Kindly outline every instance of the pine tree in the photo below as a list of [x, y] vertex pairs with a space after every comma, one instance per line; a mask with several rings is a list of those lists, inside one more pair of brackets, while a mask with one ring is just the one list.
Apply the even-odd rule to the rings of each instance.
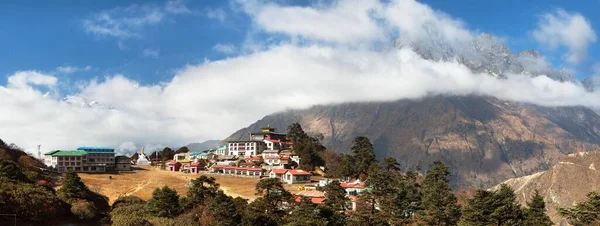
[[88, 197], [89, 190], [75, 171], [68, 170], [65, 175], [62, 186], [58, 191], [60, 195], [68, 199], [74, 199], [78, 198], [80, 199], [84, 199]]
[[325, 205], [329, 206], [332, 209], [336, 211], [343, 211], [347, 209], [349, 200], [346, 196], [346, 194], [345, 189], [341, 187], [339, 181], [335, 180], [328, 184], [324, 187], [325, 196], [326, 200], [325, 201]]
[[473, 198], [468, 201], [468, 205], [463, 208], [462, 215], [459, 224], [464, 226], [471, 225], [523, 225], [523, 217], [521, 208], [516, 202], [516, 198], [512, 189], [508, 186], [503, 184], [498, 191], [494, 191], [478, 190]]
[[168, 147], [165, 147], [160, 153], [159, 158], [163, 161], [174, 159], [173, 158], [175, 154], [175, 151]]
[[381, 213], [380, 215], [381, 219], [392, 225], [404, 225], [412, 223], [413, 219], [413, 213], [418, 210], [418, 206], [420, 201], [419, 190], [416, 180], [416, 175], [410, 173], [405, 176], [401, 175], [400, 172], [396, 171], [387, 172], [382, 170], [377, 164], [372, 164], [369, 170], [369, 176], [366, 182], [368, 186], [372, 189], [371, 192], [376, 198], [379, 204]]
[[176, 191], [166, 186], [165, 185], [162, 189], [156, 188], [152, 194], [152, 198], [148, 201], [147, 206], [148, 212], [155, 216], [162, 217], [173, 217], [178, 214], [180, 209], [179, 206], [179, 197]]
[[479, 225], [492, 225], [492, 220], [489, 216], [494, 210], [494, 192], [489, 191], [481, 189], [478, 189], [474, 197], [468, 200], [468, 205], [464, 206], [462, 210], [462, 214], [458, 225], [462, 226]]
[[303, 130], [299, 123], [292, 123], [288, 128], [288, 132], [287, 136], [290, 138], [293, 143], [293, 149], [300, 158], [300, 168], [308, 171], [312, 171], [315, 167], [324, 165], [324, 162], [320, 154], [326, 149], [320, 142], [317, 138], [308, 136]]
[[219, 188], [219, 184], [217, 184], [215, 178], [202, 175], [198, 178], [191, 180], [192, 185], [189, 190], [187, 194], [187, 198], [189, 199], [191, 206], [197, 206], [205, 204], [206, 199], [210, 197], [214, 197], [217, 192]]
[[394, 171], [400, 171], [399, 165], [400, 165], [395, 158], [390, 157], [386, 157], [384, 160], [384, 165], [385, 170], [389, 172]]
[[286, 226], [324, 226], [328, 225], [328, 221], [320, 215], [319, 210], [316, 205], [313, 204], [308, 201], [304, 201], [299, 205], [293, 209], [288, 219]]
[[535, 190], [533, 196], [530, 201], [527, 202], [527, 209], [524, 210], [524, 217], [525, 219], [523, 223], [524, 226], [549, 226], [553, 225], [553, 223], [545, 212], [545, 203], [542, 196], [540, 195], [538, 190]]
[[342, 155], [341, 172], [342, 170], [341, 175], [345, 177], [354, 177], [358, 176], [359, 173], [356, 167], [354, 157], [351, 155]]
[[237, 225], [241, 224], [241, 215], [237, 212], [236, 206], [231, 197], [226, 195], [220, 190], [215, 196], [209, 207], [210, 212], [212, 216], [213, 221], [211, 225], [227, 226], [232, 225]]
[[353, 144], [351, 148], [351, 152], [353, 156], [354, 160], [355, 166], [354, 166], [359, 174], [362, 173], [366, 174], [371, 164], [376, 163], [375, 155], [372, 143], [370, 141], [367, 137], [359, 136], [354, 139]]
[[520, 206], [516, 201], [516, 197], [513, 190], [507, 184], [502, 184], [499, 190], [495, 193], [494, 197], [495, 201], [495, 210], [489, 216], [494, 220], [496, 225], [522, 225], [523, 215]]
[[348, 225], [357, 226], [367, 226], [376, 225], [381, 226], [388, 225], [387, 221], [382, 217], [380, 216], [380, 212], [377, 208], [378, 204], [377, 203], [376, 198], [371, 192], [367, 191], [362, 191], [358, 196], [356, 203], [356, 210], [350, 215]]
[[424, 222], [425, 222], [429, 225], [455, 225], [460, 216], [460, 208], [457, 203], [457, 199], [450, 187], [448, 178], [450, 174], [448, 170], [440, 161], [436, 161], [428, 172], [423, 182], [421, 189], [421, 199], [422, 197], [420, 216]]
[[568, 219], [569, 223], [576, 226], [593, 225], [600, 225], [600, 192], [592, 192], [587, 195], [587, 201], [579, 203], [575, 206], [571, 208], [560, 208], [559, 211], [560, 215]]

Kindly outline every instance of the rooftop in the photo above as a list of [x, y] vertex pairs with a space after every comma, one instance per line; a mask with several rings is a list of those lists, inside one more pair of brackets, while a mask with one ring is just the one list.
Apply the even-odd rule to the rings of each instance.
[[72, 150], [58, 150], [54, 151], [46, 153], [46, 155], [57, 156], [83, 156], [88, 154], [88, 153], [84, 151]]
[[312, 175], [311, 173], [303, 170], [289, 170], [288, 172], [293, 175]]
[[323, 191], [311, 190], [301, 190], [303, 191], [299, 191], [296, 195], [310, 197], [325, 197], [325, 193]]
[[85, 146], [81, 146], [83, 147], [78, 147], [77, 150], [113, 150], [114, 152], [114, 148], [106, 147], [101, 147]]

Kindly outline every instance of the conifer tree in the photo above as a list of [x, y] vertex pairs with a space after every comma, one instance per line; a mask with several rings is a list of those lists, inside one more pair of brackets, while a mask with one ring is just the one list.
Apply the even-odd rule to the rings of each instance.
[[241, 215], [237, 212], [236, 206], [231, 197], [226, 195], [220, 190], [216, 194], [214, 198], [209, 206], [210, 212], [212, 216], [213, 221], [211, 225], [227, 226], [232, 225], [237, 225], [241, 224]]
[[524, 219], [523, 226], [549, 226], [553, 225], [553, 223], [545, 212], [545, 203], [542, 196], [540, 195], [538, 190], [536, 189], [533, 196], [530, 201], [527, 202], [527, 209], [524, 210]]
[[394, 171], [400, 171], [399, 165], [400, 165], [395, 158], [390, 157], [386, 157], [384, 160], [384, 166], [385, 170], [389, 172]]
[[503, 184], [498, 191], [487, 191], [482, 189], [478, 190], [475, 196], [468, 201], [468, 205], [463, 208], [461, 219], [459, 225], [463, 226], [472, 225], [511, 225], [518, 226], [523, 225], [523, 215], [520, 206], [517, 204], [514, 192], [509, 186]]
[[215, 178], [202, 175], [198, 178], [191, 180], [192, 185], [188, 191], [187, 196], [191, 205], [192, 206], [196, 206], [203, 205], [207, 198], [214, 197], [217, 192], [219, 188], [219, 184], [217, 184]]
[[421, 189], [421, 208], [420, 215], [421, 219], [429, 225], [435, 225], [439, 226], [444, 225], [455, 225], [460, 216], [460, 208], [457, 203], [457, 199], [455, 195], [451, 190], [448, 178], [450, 174], [448, 170], [440, 161], [436, 161], [428, 172], [423, 182]]
[[367, 174], [371, 164], [376, 163], [375, 155], [372, 143], [370, 141], [367, 137], [359, 136], [354, 139], [353, 144], [351, 148], [351, 152], [353, 156], [354, 164], [358, 174], [362, 173]]
[[345, 189], [341, 187], [339, 181], [335, 180], [328, 184], [324, 187], [325, 196], [326, 200], [325, 201], [325, 205], [329, 206], [332, 209], [336, 211], [343, 211], [347, 209], [349, 200], [346, 196], [346, 194]]
[[587, 195], [587, 201], [579, 203], [575, 206], [571, 208], [560, 208], [559, 211], [560, 215], [568, 219], [569, 223], [576, 226], [593, 225], [600, 225], [600, 192], [592, 192]]
[[148, 211], [155, 216], [162, 217], [173, 217], [178, 214], [180, 209], [179, 206], [179, 197], [176, 191], [166, 186], [161, 189], [157, 187], [152, 194], [152, 198], [148, 201], [147, 206]]
[[324, 163], [320, 153], [322, 153], [326, 148], [321, 144], [319, 139], [310, 136], [306, 134], [299, 123], [292, 123], [288, 128], [288, 132], [287, 136], [290, 138], [293, 143], [293, 149], [300, 158], [300, 168], [308, 171], [312, 171], [315, 167], [324, 165]]
[[520, 206], [516, 201], [516, 197], [512, 188], [505, 184], [502, 184], [499, 190], [494, 194], [495, 200], [495, 208], [490, 217], [494, 220], [496, 225], [522, 225], [523, 215]]
[[64, 180], [62, 186], [57, 192], [62, 196], [69, 199], [76, 199], [74, 198], [84, 199], [88, 197], [88, 193], [89, 191], [87, 187], [83, 182], [76, 172], [69, 170], [65, 174]]
[[328, 224], [327, 219], [323, 218], [320, 214], [319, 208], [308, 200], [303, 200], [302, 203], [293, 209], [288, 219], [286, 226], [327, 226]]
[[378, 205], [376, 199], [376, 198], [370, 191], [364, 191], [359, 194], [356, 202], [356, 206], [357, 210], [351, 213], [348, 224], [354, 226], [363, 226], [380, 225], [382, 226], [389, 225], [385, 219], [380, 216], [380, 211], [376, 209]]

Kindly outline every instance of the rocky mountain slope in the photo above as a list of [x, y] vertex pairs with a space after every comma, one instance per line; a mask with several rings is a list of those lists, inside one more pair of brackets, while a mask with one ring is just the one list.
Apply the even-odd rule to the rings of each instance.
[[221, 140], [209, 140], [199, 143], [191, 143], [185, 146], [190, 150], [193, 151], [201, 151], [206, 150], [217, 147], [220, 144]]
[[352, 103], [324, 106], [317, 106], [303, 110], [292, 110], [269, 115], [246, 128], [239, 130], [225, 140], [245, 139], [249, 133], [268, 125], [284, 131], [290, 123], [299, 122], [308, 133], [324, 135], [324, 145], [339, 152], [348, 152], [353, 138], [357, 136], [368, 136], [373, 143], [379, 158], [390, 156], [398, 159], [404, 170], [426, 169], [432, 161], [441, 160], [451, 167], [454, 184], [458, 187], [485, 187], [494, 185], [510, 178], [523, 176], [550, 169], [562, 157], [575, 152], [600, 150], [600, 116], [593, 111], [582, 107], [570, 107], [548, 108], [504, 101], [490, 97], [466, 96], [437, 96], [416, 100], [402, 100], [391, 102], [369, 103]]
[[567, 225], [566, 221], [558, 215], [557, 208], [562, 207], [569, 207], [578, 202], [585, 201], [587, 193], [600, 190], [600, 153], [580, 153], [571, 154], [561, 159], [556, 165], [545, 171], [522, 177], [511, 179], [503, 182], [514, 188], [519, 202], [524, 205], [527, 200], [533, 195], [534, 190], [538, 189], [545, 198], [548, 214], [556, 225]]

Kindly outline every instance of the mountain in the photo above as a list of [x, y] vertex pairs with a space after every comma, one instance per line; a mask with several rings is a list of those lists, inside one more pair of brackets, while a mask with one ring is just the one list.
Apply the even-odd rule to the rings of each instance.
[[245, 139], [248, 134], [268, 125], [284, 132], [290, 123], [299, 122], [308, 133], [324, 135], [324, 146], [339, 152], [348, 152], [353, 139], [357, 136], [368, 136], [373, 143], [379, 159], [388, 156], [397, 158], [404, 170], [426, 169], [434, 160], [441, 160], [452, 169], [452, 181], [456, 187], [485, 187], [494, 185], [510, 178], [527, 175], [548, 169], [562, 157], [575, 152], [600, 150], [600, 116], [591, 110], [583, 107], [544, 107], [504, 101], [491, 97], [469, 96], [435, 96], [417, 100], [402, 100], [391, 102], [352, 103], [316, 106], [302, 110], [292, 110], [269, 115], [247, 127], [239, 130], [225, 140]]
[[583, 80], [582, 79], [582, 84], [588, 92], [592, 92], [596, 91], [600, 89], [600, 76], [592, 76], [588, 77]]
[[[507, 180], [503, 183], [512, 187], [515, 191], [518, 200], [523, 206], [537, 188], [542, 196], [544, 196], [547, 208], [547, 212], [556, 225], [567, 225], [566, 221], [558, 215], [557, 208], [562, 207], [569, 207], [578, 202], [586, 201], [586, 196], [589, 192], [600, 190], [600, 170], [600, 153], [580, 152], [568, 155], [563, 158], [556, 164], [548, 170], [522, 177]], [[498, 189], [498, 185], [493, 189]]]
[[502, 41], [491, 35], [483, 33], [464, 43], [450, 43], [439, 37], [435, 29], [428, 29], [429, 35], [425, 38], [415, 41], [396, 40], [394, 43], [394, 48], [401, 48], [406, 47], [410, 48], [425, 59], [439, 61], [456, 61], [466, 66], [475, 73], [487, 73], [498, 78], [505, 78], [509, 74], [519, 74], [533, 76], [545, 75], [553, 79], [560, 81], [574, 81], [572, 76], [566, 69], [558, 70], [554, 70], [549, 62], [538, 52], [534, 50], [527, 50], [514, 54], [511, 51]]
[[100, 103], [99, 102], [94, 100], [90, 100], [82, 96], [78, 95], [72, 95], [74, 96], [70, 96], [63, 98], [63, 101], [68, 103], [74, 106], [86, 108], [91, 108], [104, 109], [109, 110], [114, 109], [114, 107]]
[[185, 146], [190, 150], [193, 151], [201, 151], [206, 150], [217, 147], [220, 144], [221, 140], [208, 140], [201, 143], [191, 143]]

